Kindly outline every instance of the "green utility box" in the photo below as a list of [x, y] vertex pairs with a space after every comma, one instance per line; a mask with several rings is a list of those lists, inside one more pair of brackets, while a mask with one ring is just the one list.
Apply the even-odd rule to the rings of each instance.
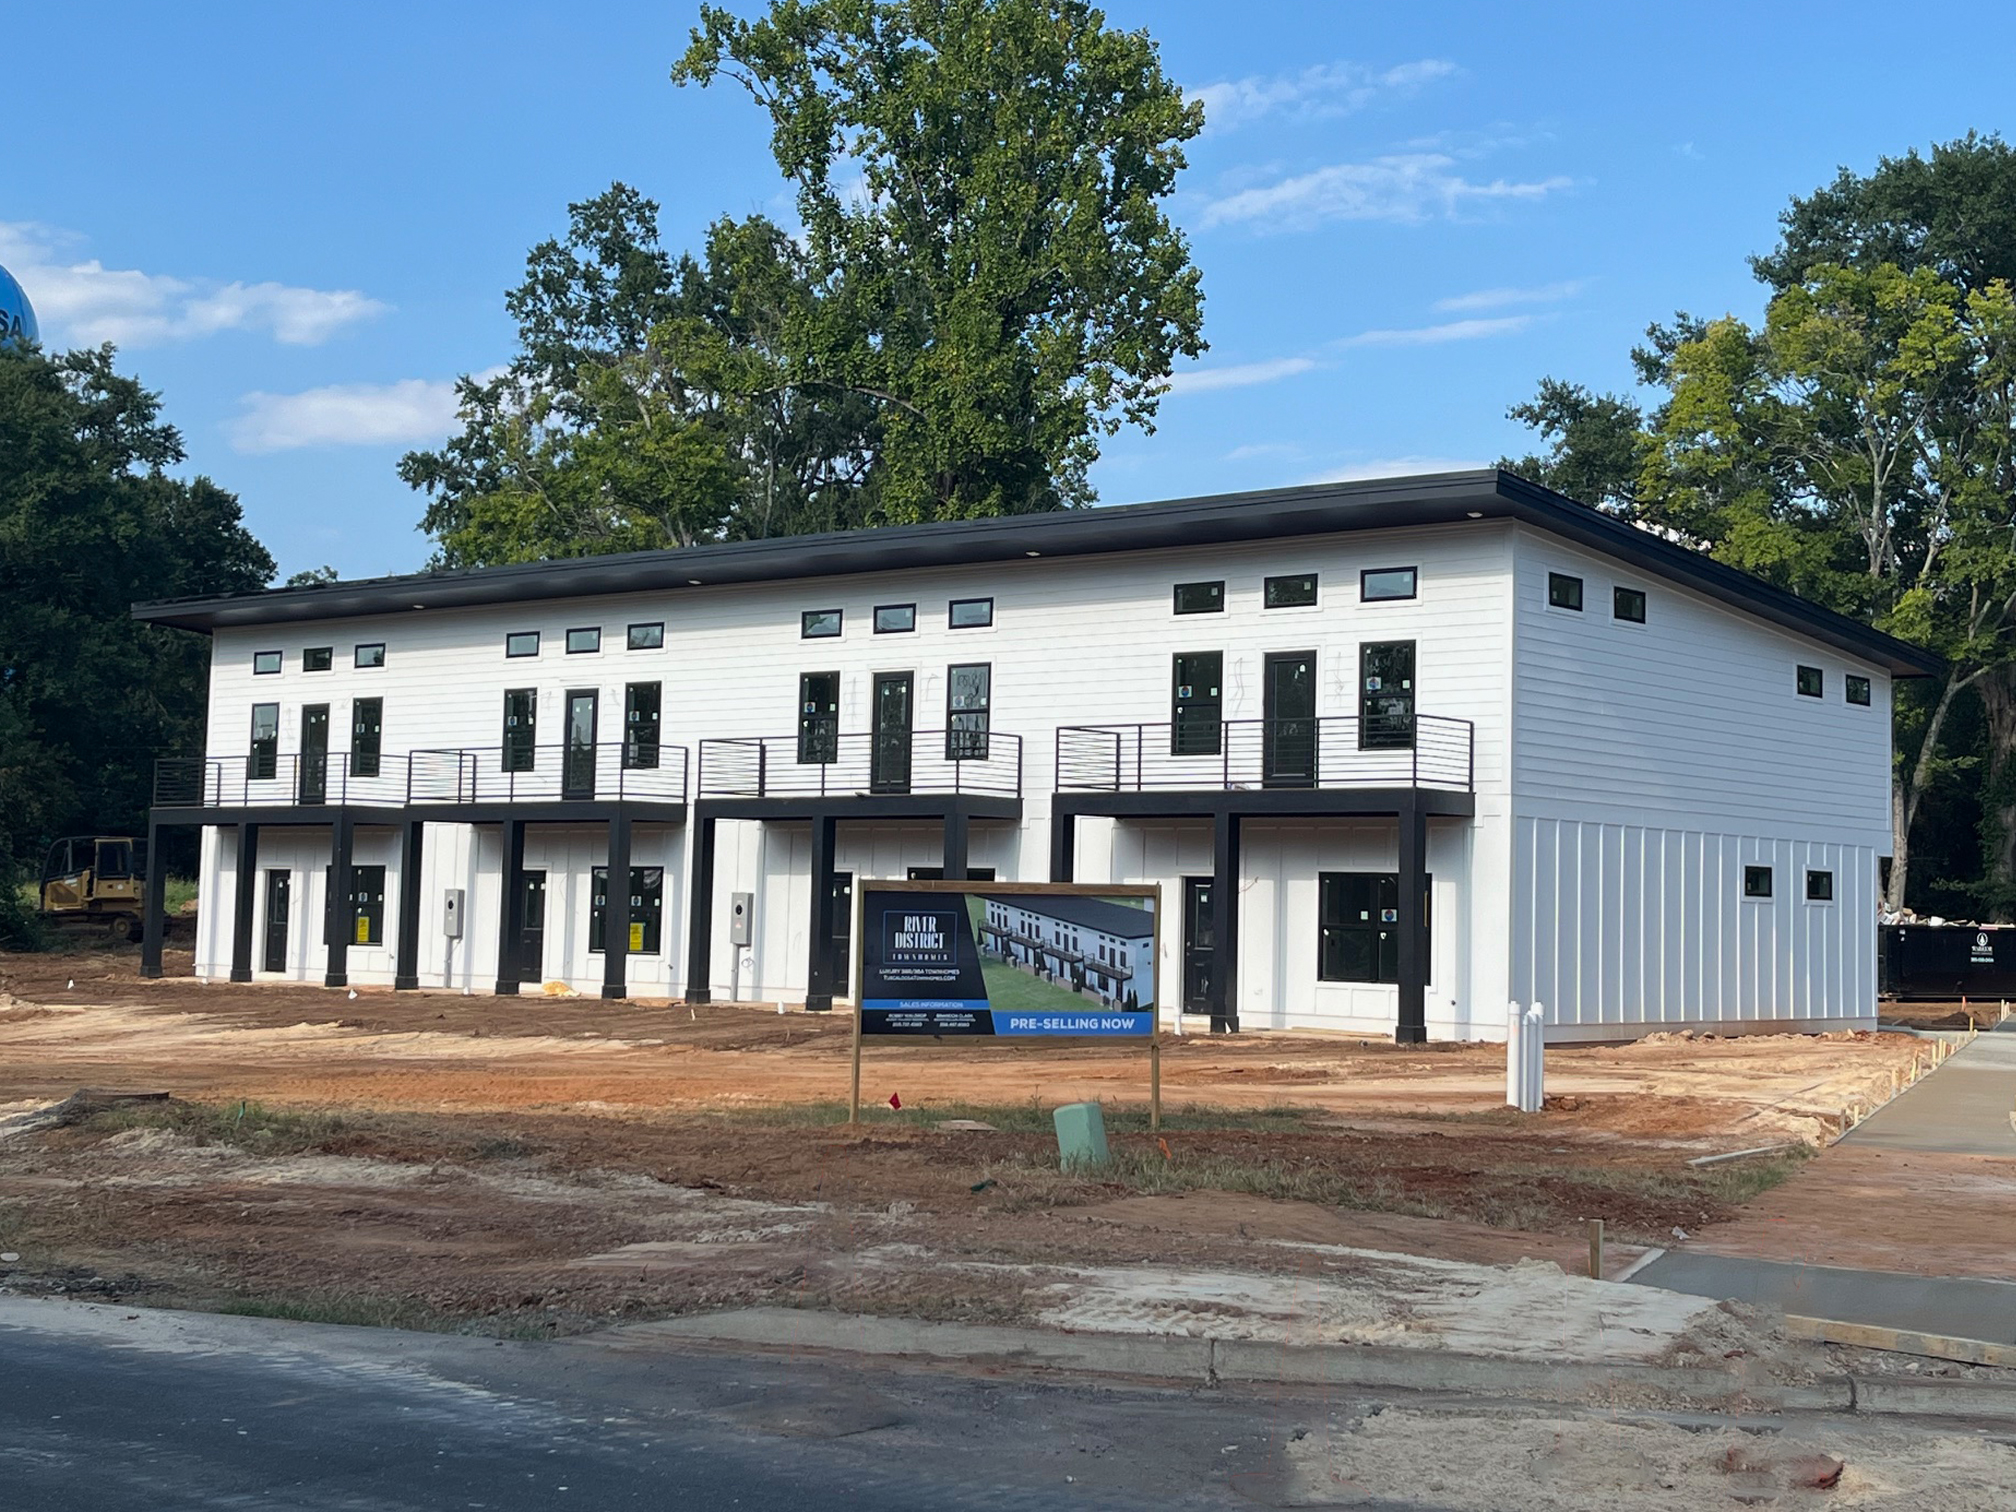
[[1085, 1102], [1060, 1106], [1053, 1112], [1060, 1153], [1060, 1164], [1063, 1169], [1104, 1167], [1110, 1161], [1101, 1107], [1098, 1102]]

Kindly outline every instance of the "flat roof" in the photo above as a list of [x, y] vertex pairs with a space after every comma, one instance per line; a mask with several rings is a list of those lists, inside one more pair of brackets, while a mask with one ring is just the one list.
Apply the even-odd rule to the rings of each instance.
[[640, 592], [674, 593], [694, 588], [1049, 558], [1076, 557], [1486, 520], [1512, 520], [1541, 529], [1905, 677], [1937, 675], [1945, 666], [1938, 656], [1498, 468], [1430, 475], [1352, 481], [1160, 502], [702, 545], [684, 549], [594, 556], [142, 603], [131, 611], [137, 620], [198, 631]]

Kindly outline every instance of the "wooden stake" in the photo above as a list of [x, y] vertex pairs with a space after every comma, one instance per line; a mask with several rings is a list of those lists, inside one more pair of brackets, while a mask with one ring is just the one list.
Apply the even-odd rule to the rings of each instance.
[[1590, 1279], [1603, 1280], [1604, 1260], [1604, 1222], [1600, 1219], [1588, 1220], [1589, 1270]]
[[858, 996], [855, 1006], [854, 1026], [852, 1038], [850, 1102], [848, 1120], [849, 1125], [859, 1124], [862, 1050], [862, 1011]]
[[1160, 1128], [1161, 1106], [1160, 1035], [1159, 1028], [1151, 1032], [1149, 1048], [1151, 1091], [1151, 1112], [1150, 1133], [1158, 1133]]

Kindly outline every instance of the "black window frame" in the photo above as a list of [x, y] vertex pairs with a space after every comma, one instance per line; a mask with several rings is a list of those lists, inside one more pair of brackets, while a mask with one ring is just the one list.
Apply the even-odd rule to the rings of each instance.
[[[1416, 742], [1419, 715], [1418, 704], [1419, 665], [1417, 640], [1361, 641], [1358, 650], [1357, 740], [1359, 750], [1411, 750]], [[1370, 669], [1374, 661], [1405, 647], [1408, 670], [1407, 687], [1397, 692], [1385, 688], [1385, 673], [1380, 674], [1381, 688], [1370, 689]]]
[[[1172, 592], [1172, 612], [1177, 615], [1188, 615], [1224, 612], [1226, 605], [1226, 585], [1224, 580], [1200, 580], [1174, 584]], [[1202, 590], [1209, 601], [1192, 607], [1185, 607], [1185, 593]]]
[[353, 647], [353, 669], [382, 669], [386, 664], [386, 643], [382, 642], [356, 643]]
[[[1304, 573], [1276, 575], [1263, 577], [1262, 610], [1308, 607], [1318, 607], [1320, 588], [1318, 572], [1311, 571]], [[1297, 597], [1276, 602], [1277, 585], [1306, 585], [1306, 597]]]
[[[625, 770], [655, 770], [660, 766], [662, 747], [662, 681], [652, 680], [625, 683], [622, 765]], [[649, 689], [651, 706], [648, 736], [639, 734], [640, 702], [638, 694]]]
[[[352, 777], [375, 778], [382, 774], [383, 696], [352, 699], [349, 773]], [[375, 724], [367, 726], [362, 717], [366, 709], [376, 710]]]
[[[507, 774], [536, 771], [537, 753], [538, 690], [534, 688], [505, 689], [500, 742], [500, 770]], [[515, 731], [512, 723], [514, 699], [523, 699], [527, 718], [522, 731]]]
[[[567, 629], [564, 634], [564, 646], [565, 654], [600, 654], [602, 631], [600, 626], [581, 626]], [[577, 646], [575, 642], [577, 637], [592, 637], [592, 643]]]
[[1744, 901], [1773, 901], [1775, 889], [1774, 867], [1769, 864], [1747, 864], [1743, 866], [1742, 887]]
[[304, 673], [327, 672], [333, 671], [333, 646], [304, 648], [302, 655], [302, 669]]
[[[504, 641], [505, 659], [535, 659], [541, 654], [541, 632], [537, 630], [507, 632]], [[529, 640], [529, 649], [523, 648]]]
[[[1613, 585], [1613, 619], [1625, 623], [1643, 625], [1647, 623], [1648, 609], [1648, 593], [1644, 590], [1622, 585]], [[1635, 607], [1635, 613], [1626, 613], [1627, 604]]]
[[[842, 674], [836, 669], [799, 673], [796, 763], [803, 765], [828, 765], [839, 760], [839, 707], [842, 688]], [[831, 679], [833, 710], [829, 713], [807, 710], [811, 679]]]
[[284, 665], [284, 653], [278, 650], [254, 651], [252, 661], [254, 676], [282, 674]]
[[1861, 707], [1869, 707], [1873, 705], [1873, 680], [1866, 676], [1855, 674], [1846, 674], [1844, 680], [1844, 698], [1846, 703]]
[[[949, 630], [991, 628], [994, 620], [994, 598], [984, 597], [949, 600], [947, 608], [947, 626]], [[984, 606], [984, 618], [962, 624], [959, 618], [959, 610], [974, 605]]]
[[[949, 665], [947, 670], [945, 759], [949, 761], [988, 760], [990, 755], [992, 662], [969, 662]], [[984, 675], [980, 704], [961, 707], [956, 701], [955, 687], [960, 673], [977, 670]]]
[[[1377, 568], [1360, 569], [1360, 602], [1364, 603], [1412, 601], [1418, 597], [1419, 575], [1418, 564]], [[1405, 574], [1407, 592], [1374, 591], [1373, 584], [1375, 579], [1394, 577]]]
[[[626, 948], [626, 954], [650, 956], [663, 954], [665, 867], [633, 865], [630, 924], [634, 933], [642, 925], [640, 944], [634, 949]], [[606, 928], [609, 866], [591, 866], [589, 954], [606, 954], [604, 932]], [[651, 899], [654, 888], [650, 880], [654, 873], [655, 877], [655, 902]]]
[[1801, 664], [1796, 667], [1795, 686], [1797, 695], [1819, 699], [1824, 698], [1825, 674], [1823, 668]]
[[1586, 600], [1585, 581], [1582, 577], [1567, 573], [1549, 570], [1547, 585], [1547, 607], [1567, 612], [1584, 613]]
[[[277, 778], [280, 717], [280, 704], [276, 701], [256, 703], [251, 707], [251, 721], [247, 763], [247, 779], [257, 781], [269, 781]], [[270, 719], [270, 732], [262, 737], [260, 732], [263, 713]]]
[[[1322, 871], [1318, 873], [1317, 976], [1319, 981], [1366, 985], [1398, 985], [1400, 875], [1386, 872]], [[1424, 872], [1422, 903], [1424, 976], [1432, 976], [1432, 914], [1433, 876]], [[1350, 892], [1361, 892], [1372, 904], [1363, 920], [1347, 919]], [[1347, 947], [1354, 939], [1359, 941], [1358, 962], [1370, 975], [1354, 974]], [[1393, 919], [1385, 919], [1389, 904]]]
[[[844, 608], [801, 611], [801, 639], [815, 639], [842, 638], [844, 631]], [[832, 629], [814, 629], [814, 622], [830, 618], [832, 622]]]
[[[1223, 705], [1224, 673], [1224, 654], [1221, 649], [1172, 654], [1170, 748], [1171, 756], [1217, 756], [1223, 754], [1224, 730]], [[1210, 657], [1216, 664], [1214, 695], [1207, 699], [1183, 694], [1182, 689], [1199, 686], [1196, 682], [1186, 684], [1181, 681], [1184, 661]]]
[[[664, 644], [664, 622], [636, 622], [628, 625], [626, 631], [626, 649], [631, 651], [662, 649]], [[639, 631], [651, 633], [640, 642]]]
[[1807, 868], [1805, 874], [1805, 901], [1812, 903], [1830, 903], [1835, 902], [1834, 873], [1831, 869]]
[[[875, 605], [871, 618], [872, 633], [877, 635], [914, 633], [917, 626], [916, 603]], [[904, 615], [907, 622], [884, 625], [884, 615]]]

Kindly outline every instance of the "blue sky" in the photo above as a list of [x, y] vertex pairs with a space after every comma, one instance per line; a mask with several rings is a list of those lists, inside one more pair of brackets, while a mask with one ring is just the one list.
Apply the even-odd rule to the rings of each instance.
[[[1849, 166], [1976, 129], [2010, 133], [2016, 6], [1947, 3], [1935, 33], [1892, 5], [1315, 5], [1127, 0], [1108, 7], [1112, 23], [1151, 30], [1171, 75], [1214, 107], [1171, 208], [1204, 272], [1209, 353], [1164, 401], [1157, 433], [1113, 439], [1093, 476], [1105, 503], [1486, 463], [1526, 442], [1503, 412], [1549, 373], [1610, 388], [1629, 383], [1628, 348], [1648, 321], [1681, 309], [1754, 315], [1761, 302], [1744, 257], [1769, 246], [1782, 205]], [[691, 246], [719, 213], [789, 212], [757, 112], [736, 89], [675, 89], [666, 77], [693, 17], [689, 4], [37, 5], [11, 16], [0, 258], [26, 284], [49, 342], [118, 341], [127, 367], [163, 393], [197, 470], [235, 490], [285, 572], [326, 563], [351, 576], [413, 569], [429, 554], [396, 459], [450, 429], [452, 378], [509, 360], [513, 334], [501, 304], [531, 244], [565, 226], [565, 206], [622, 178], [661, 202], [668, 245]]]

